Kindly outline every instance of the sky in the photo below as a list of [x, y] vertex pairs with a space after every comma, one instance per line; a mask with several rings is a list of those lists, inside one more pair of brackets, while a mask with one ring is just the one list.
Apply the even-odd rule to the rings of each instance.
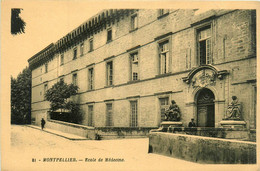
[[[97, 13], [103, 9], [99, 8], [92, 3], [86, 3], [80, 2], [76, 3], [72, 3], [72, 1], [60, 2], [62, 1], [43, 2], [35, 1], [28, 3], [23, 3], [11, 2], [2, 4], [2, 34], [2, 42], [1, 46], [2, 52], [1, 59], [2, 67], [8, 67], [8, 74], [16, 77], [28, 64], [27, 60], [31, 57], [38, 52], [43, 49], [51, 43], [56, 41]], [[25, 34], [11, 35], [10, 28], [11, 8], [20, 8], [24, 9], [21, 11], [20, 16], [26, 23], [25, 30]]]

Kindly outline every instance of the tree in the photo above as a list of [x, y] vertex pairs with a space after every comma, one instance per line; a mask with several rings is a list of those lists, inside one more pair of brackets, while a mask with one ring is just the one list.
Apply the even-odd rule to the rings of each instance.
[[27, 24], [23, 21], [24, 20], [20, 18], [19, 14], [20, 14], [22, 9], [16, 8], [12, 9], [11, 10], [11, 34], [16, 35], [18, 34], [25, 33], [25, 25]]
[[[68, 100], [71, 96], [76, 95], [79, 87], [72, 84], [67, 84], [62, 80], [61, 80], [55, 84], [49, 89], [46, 91], [45, 96], [46, 100], [50, 101], [51, 102], [50, 107], [51, 105], [51, 115], [53, 115], [59, 108], [61, 111], [60, 113], [64, 115], [56, 117], [55, 116], [56, 119], [71, 122], [76, 123], [80, 123], [82, 119], [82, 116], [80, 110], [79, 105], [74, 103], [74, 102]], [[71, 112], [66, 113], [64, 112], [66, 109], [70, 111]], [[66, 115], [66, 117], [63, 116]]]
[[12, 77], [11, 78], [11, 123], [14, 124], [27, 124], [31, 122], [31, 72], [30, 70], [27, 66], [17, 77], [16, 79]]

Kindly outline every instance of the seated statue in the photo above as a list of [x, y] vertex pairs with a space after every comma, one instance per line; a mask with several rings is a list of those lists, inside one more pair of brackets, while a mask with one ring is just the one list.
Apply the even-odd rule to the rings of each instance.
[[227, 115], [226, 119], [230, 120], [234, 119], [236, 120], [240, 120], [241, 118], [241, 110], [240, 106], [241, 107], [236, 96], [232, 96], [232, 101], [228, 107], [227, 111]]
[[172, 103], [169, 107], [165, 112], [165, 121], [180, 121], [180, 110], [175, 101], [173, 100], [170, 102]]

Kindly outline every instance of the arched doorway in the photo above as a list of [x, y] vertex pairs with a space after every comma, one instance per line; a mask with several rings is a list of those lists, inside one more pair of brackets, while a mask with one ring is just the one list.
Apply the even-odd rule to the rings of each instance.
[[205, 88], [198, 92], [197, 97], [197, 123], [198, 127], [215, 127], [215, 105], [214, 103], [215, 97], [212, 91], [206, 88]]

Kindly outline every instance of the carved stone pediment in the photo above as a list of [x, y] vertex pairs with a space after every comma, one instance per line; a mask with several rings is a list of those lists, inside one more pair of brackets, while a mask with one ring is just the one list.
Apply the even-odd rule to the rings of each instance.
[[195, 88], [196, 87], [205, 87], [209, 85], [214, 85], [216, 81], [216, 79], [223, 79], [226, 74], [228, 74], [228, 71], [226, 70], [219, 70], [215, 67], [210, 65], [204, 65], [199, 67], [198, 67], [191, 70], [187, 77], [184, 77], [182, 78], [185, 83], [190, 84]]

